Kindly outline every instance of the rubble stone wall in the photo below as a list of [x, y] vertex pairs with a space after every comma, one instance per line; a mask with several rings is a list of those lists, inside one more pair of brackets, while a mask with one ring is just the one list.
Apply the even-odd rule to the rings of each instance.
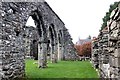
[[[97, 53], [93, 52], [97, 50], [92, 47], [92, 51], [93, 51], [92, 55], [98, 54], [97, 55], [97, 57], [92, 56], [92, 64], [93, 62], [94, 66], [96, 61], [99, 66], [98, 69], [99, 74], [101, 78], [109, 78], [114, 79], [116, 78], [118, 80], [120, 79], [120, 51], [119, 53], [120, 49], [119, 50], [120, 46], [120, 38], [119, 40], [120, 34], [119, 36], [120, 30], [119, 31], [120, 27], [120, 3], [117, 8], [113, 10], [111, 14], [110, 19], [107, 24], [107, 27], [101, 31], [100, 32], [99, 36], [98, 37], [97, 42], [93, 41], [93, 45], [98, 44], [98, 47], [100, 47], [96, 49], [98, 49]], [[99, 59], [96, 59], [97, 58]]]
[[120, 79], [120, 54], [119, 49], [120, 51], [120, 44], [119, 46], [120, 42], [120, 38], [119, 40], [120, 34], [119, 36], [120, 30], [120, 3], [117, 8], [112, 11], [110, 18], [111, 18], [109, 22], [108, 20], [109, 35], [109, 57], [110, 71], [110, 77], [112, 78], [116, 78]]
[[93, 66], [93, 67], [97, 69], [99, 65], [98, 54], [99, 50], [98, 47], [99, 49], [98, 45], [98, 41], [96, 40], [94, 41], [92, 41], [92, 52], [91, 59]]

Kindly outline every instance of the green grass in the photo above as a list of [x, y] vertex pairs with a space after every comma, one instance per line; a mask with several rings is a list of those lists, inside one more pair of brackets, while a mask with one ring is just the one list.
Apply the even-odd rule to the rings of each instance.
[[97, 72], [93, 69], [91, 63], [90, 65], [89, 61], [60, 61], [57, 63], [48, 63], [48, 67], [44, 69], [42, 69], [38, 68], [38, 65], [37, 64], [33, 64], [34, 62], [38, 62], [37, 61], [31, 60], [27, 59], [29, 60], [26, 60], [26, 77], [31, 78], [98, 78]]

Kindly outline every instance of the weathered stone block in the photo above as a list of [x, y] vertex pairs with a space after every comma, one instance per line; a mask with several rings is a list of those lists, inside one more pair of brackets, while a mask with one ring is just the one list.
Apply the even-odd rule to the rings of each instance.
[[109, 63], [111, 67], [113, 67], [115, 63], [114, 61], [114, 57], [113, 56], [109, 56]]
[[114, 66], [118, 68], [119, 67], [120, 69], [120, 56], [119, 58], [115, 58], [114, 61]]
[[117, 36], [118, 38], [118, 34], [119, 30], [117, 29], [113, 31], [111, 35], [112, 36], [116, 38]]
[[118, 19], [120, 15], [119, 16], [120, 12], [119, 10], [118, 10], [115, 15], [113, 19], [116, 20]]
[[110, 36], [109, 37], [109, 41], [116, 42], [118, 41], [118, 37]]
[[116, 49], [115, 48], [114, 55], [115, 57], [120, 58], [120, 48]]
[[114, 21], [111, 23], [110, 30], [111, 30], [115, 28], [116, 26], [117, 28], [117, 24], [116, 21]]
[[120, 9], [117, 8], [113, 10], [110, 16], [110, 17], [112, 20], [116, 19], [116, 16], [114, 16], [118, 14], [116, 13], [120, 11], [117, 11]]
[[109, 48], [109, 53], [114, 53], [114, 48], [112, 47]]

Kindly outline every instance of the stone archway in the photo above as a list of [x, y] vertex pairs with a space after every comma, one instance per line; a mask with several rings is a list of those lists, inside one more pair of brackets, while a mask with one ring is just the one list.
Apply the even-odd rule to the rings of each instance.
[[56, 37], [56, 32], [52, 23], [48, 28], [48, 36], [50, 43], [49, 42], [50, 52], [51, 62], [53, 63], [57, 63], [57, 48], [56, 50], [57, 46], [55, 45], [57, 45], [56, 41], [57, 43], [56, 39], [57, 35]]
[[62, 42], [62, 34], [61, 30], [59, 30], [58, 35], [58, 60], [62, 60], [63, 53], [62, 50], [63, 43]]
[[[40, 62], [39, 63], [39, 67], [46, 67], [46, 57], [45, 59], [47, 45], [46, 44], [47, 40], [45, 39], [47, 38], [45, 26], [42, 20], [42, 19], [39, 9], [40, 11], [39, 7], [36, 7], [41, 3], [28, 3], [22, 2], [16, 3], [8, 2], [10, 3], [4, 2], [2, 4], [3, 9], [2, 12], [2, 34], [6, 34], [4, 35], [2, 35], [2, 44], [4, 45], [3, 49], [4, 49], [2, 61], [2, 68], [3, 72], [4, 72], [2, 76], [4, 78], [11, 78], [20, 77], [24, 77], [25, 73], [25, 49], [23, 37], [23, 32], [25, 28], [26, 27], [24, 27], [26, 23], [29, 16], [33, 16], [32, 17], [35, 21], [40, 38], [39, 41], [41, 48], [40, 47], [41, 52], [38, 54], [40, 54], [39, 58]], [[11, 72], [9, 71], [13, 71], [12, 72], [8, 74], [10, 75], [5, 75], [4, 73]], [[3, 37], [8, 36], [5, 38]]]
[[33, 53], [34, 60], [38, 60], [38, 45], [37, 40], [33, 40], [32, 45], [33, 43], [32, 49], [34, 50], [32, 51]]
[[44, 22], [42, 18], [42, 14], [41, 13], [38, 9], [34, 11], [31, 13], [32, 18], [35, 20], [35, 24], [37, 27], [38, 32], [39, 36], [39, 45], [38, 43], [39, 46], [38, 51], [39, 49], [38, 54], [38, 66], [42, 68], [48, 67], [47, 66], [47, 54], [49, 52], [45, 50], [47, 50], [48, 39], [47, 38], [47, 32], [46, 27], [47, 27]]

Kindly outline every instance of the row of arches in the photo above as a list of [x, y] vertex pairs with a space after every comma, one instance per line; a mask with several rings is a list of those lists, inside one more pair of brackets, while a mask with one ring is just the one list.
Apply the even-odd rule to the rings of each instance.
[[[33, 18], [34, 19], [35, 25], [36, 26], [37, 26], [35, 29], [37, 32], [38, 33], [32, 36], [36, 36], [37, 34], [37, 39], [32, 39], [31, 46], [31, 51], [30, 55], [31, 54], [30, 56], [33, 56], [35, 60], [39, 60], [39, 62], [40, 64], [43, 63], [44, 63], [44, 64], [45, 65], [39, 65], [41, 67], [46, 67], [46, 65], [45, 63], [47, 63], [46, 61], [47, 59], [47, 56], [49, 60], [53, 63], [57, 63], [57, 60], [62, 60], [60, 59], [61, 53], [60, 55], [61, 51], [60, 49], [62, 46], [61, 47], [62, 43], [61, 45], [62, 39], [62, 33], [61, 31], [57, 32], [56, 31], [54, 27], [54, 24], [52, 24], [48, 25], [45, 29], [44, 27], [46, 26], [41, 24], [36, 21], [39, 21], [34, 18], [35, 17], [35, 14]], [[46, 50], [45, 48], [46, 54], [44, 52], [42, 55], [38, 55], [41, 54], [43, 48], [41, 47], [44, 47], [43, 44], [46, 45]], [[43, 27], [44, 28], [42, 31], [42, 25]], [[42, 62], [41, 62], [42, 60], [44, 61]], [[31, 27], [30, 25], [29, 27]], [[44, 60], [42, 59], [46, 59]]]
[[[0, 20], [1, 21], [0, 26], [0, 37], [0, 45], [2, 45], [4, 46], [1, 46], [1, 51], [0, 56], [2, 59], [0, 58], [0, 76], [3, 76], [0, 78], [10, 78], [21, 77], [25, 76], [25, 55], [32, 56], [36, 59], [38, 59], [38, 67], [43, 68], [47, 67], [47, 56], [48, 54], [52, 63], [56, 63], [58, 59], [59, 60], [63, 60], [65, 55], [66, 54], [70, 52], [65, 51], [65, 49], [68, 49], [64, 47], [68, 47], [67, 44], [65, 44], [66, 41], [71, 43], [72, 41], [70, 38], [70, 36], [66, 36], [67, 34], [65, 35], [66, 29], [64, 24], [60, 19], [46, 3], [47, 2], [43, 1], [41, 2], [36, 2], [38, 3], [30, 2], [2, 2], [2, 4], [0, 4], [0, 9], [1, 13], [0, 16], [2, 20]], [[31, 26], [26, 26], [27, 21], [29, 17], [33, 17], [32, 18], [34, 22], [34, 26], [30, 27]], [[32, 43], [30, 44], [26, 43], [28, 42]], [[28, 29], [28, 34], [27, 32]]]
[[[37, 39], [32, 39], [31, 45], [30, 48], [31, 46], [30, 56], [34, 57], [35, 60], [38, 60], [39, 66], [40, 67], [44, 68], [48, 66], [46, 64], [47, 62], [47, 56], [49, 60], [53, 63], [57, 63], [57, 60], [61, 60], [62, 54], [61, 56], [62, 52], [62, 42], [61, 44], [63, 36], [62, 34], [63, 34], [61, 30], [58, 29], [57, 31], [57, 26], [55, 29], [55, 25], [52, 23], [45, 24], [41, 15], [42, 15], [41, 12], [37, 11], [39, 10], [34, 10], [36, 11], [32, 11], [30, 14], [30, 17], [28, 19], [31, 17], [33, 20], [31, 21], [34, 21], [35, 25], [34, 23], [34, 27], [37, 32], [38, 33], [32, 36], [36, 36], [37, 34]], [[30, 22], [27, 22], [28, 25], [29, 25]], [[31, 27], [31, 26], [27, 26], [30, 27]]]

